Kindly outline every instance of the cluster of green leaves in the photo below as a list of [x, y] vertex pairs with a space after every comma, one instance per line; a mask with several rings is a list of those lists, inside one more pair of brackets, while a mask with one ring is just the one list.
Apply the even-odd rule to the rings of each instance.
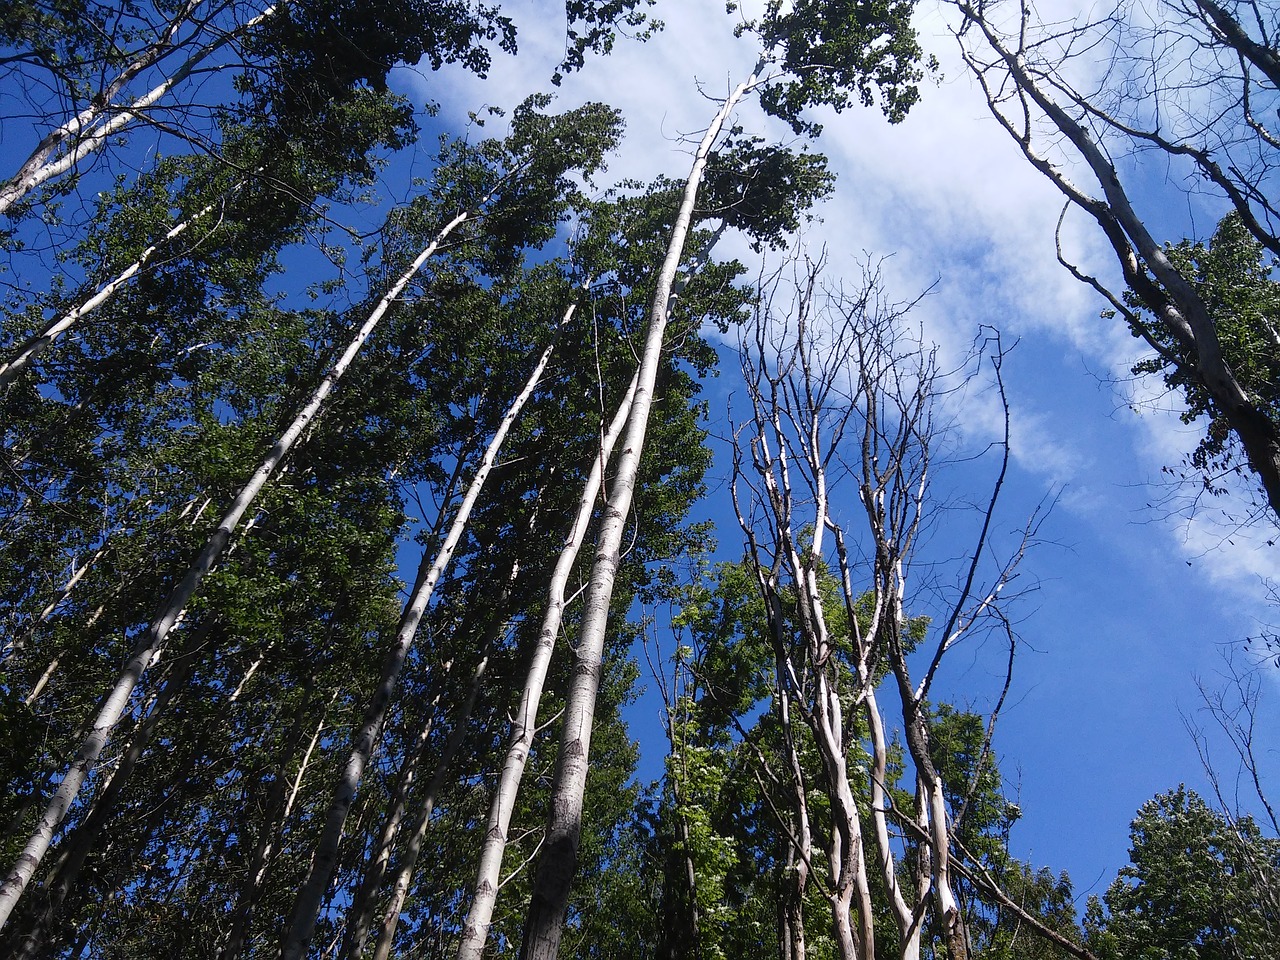
[[[1194, 286], [1214, 324], [1222, 355], [1251, 400], [1272, 420], [1280, 424], [1280, 283], [1273, 279], [1274, 261], [1249, 231], [1238, 214], [1233, 213], [1224, 218], [1208, 243], [1185, 240], [1165, 249], [1171, 261]], [[1225, 414], [1219, 410], [1200, 380], [1196, 359], [1143, 309], [1132, 292], [1125, 299], [1134, 310], [1133, 332], [1155, 346], [1159, 353], [1133, 366], [1135, 375], [1159, 374], [1184, 403], [1183, 423], [1204, 423], [1205, 435], [1187, 459], [1209, 490], [1221, 490], [1218, 481], [1226, 473], [1242, 474], [1249, 468]]]
[[758, 35], [766, 52], [776, 50], [787, 77], [762, 91], [761, 102], [768, 111], [789, 123], [797, 133], [818, 134], [822, 125], [801, 115], [808, 109], [822, 104], [839, 112], [856, 103], [869, 107], [879, 99], [882, 111], [891, 122], [900, 122], [919, 99], [919, 83], [939, 69], [935, 59], [924, 55], [912, 22], [915, 0], [768, 0], [761, 17], [744, 23], [738, 30]]
[[1131, 825], [1130, 861], [1100, 899], [1091, 896], [1085, 918], [1088, 944], [1101, 960], [1246, 960], [1273, 955], [1280, 940], [1280, 840], [1264, 836], [1251, 817], [1229, 818], [1211, 808], [1194, 792], [1180, 786], [1145, 803]]

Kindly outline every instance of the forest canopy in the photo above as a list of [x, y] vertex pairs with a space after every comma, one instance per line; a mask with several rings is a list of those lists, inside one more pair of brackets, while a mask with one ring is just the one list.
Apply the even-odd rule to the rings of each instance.
[[[1067, 313], [1063, 295], [995, 291], [1003, 248], [994, 237], [962, 257], [989, 306], [963, 307], [940, 260], [912, 287], [897, 256], [924, 260], [949, 231], [903, 206], [874, 231], [843, 213], [881, 203], [882, 170], [850, 163], [850, 143], [868, 143], [886, 166], [964, 169], [971, 144], [925, 159], [893, 147], [960, 75], [1006, 155], [1046, 191], [1054, 274], [1087, 302], [1073, 348], [1135, 379], [1120, 407], [1161, 392], [1187, 433], [1161, 465], [1195, 525], [1218, 502], [1234, 536], [1272, 542], [1280, 508], [1280, 288], [1273, 165], [1280, 147], [1280, 21], [1263, 5], [1192, 0], [1086, 14], [965, 0], [777, 0], [684, 7], [654, 0], [580, 0], [524, 6], [452, 0], [2, 1], [0, 10], [0, 723], [0, 951], [15, 958], [620, 958], [1258, 960], [1280, 951], [1280, 829], [1269, 797], [1275, 631], [1262, 622], [1176, 733], [1194, 758], [1127, 804], [1114, 882], [1085, 886], [1018, 838], [1030, 821], [1077, 842], [1022, 795], [1023, 756], [1009, 746], [1047, 735], [1026, 705], [1039, 685], [1088, 687], [1043, 658], [1042, 638], [1082, 633], [1111, 591], [1071, 577], [1064, 624], [1035, 609], [1060, 513], [1081, 508], [1031, 461], [1055, 462], [1053, 443], [1036, 446], [1020, 358], [1064, 347], [1018, 311]], [[1170, 233], [1143, 165], [1153, 154], [1188, 176], [1172, 189], [1212, 227]], [[683, 82], [663, 150], [629, 132]], [[662, 43], [702, 44], [697, 73], [677, 76]], [[1162, 659], [1186, 676], [1181, 641], [1210, 645], [1187, 623]], [[1108, 634], [1123, 681], [1142, 650]], [[1179, 606], [1132, 583], [1127, 604]], [[1241, 587], [1198, 583], [1225, 610]]]

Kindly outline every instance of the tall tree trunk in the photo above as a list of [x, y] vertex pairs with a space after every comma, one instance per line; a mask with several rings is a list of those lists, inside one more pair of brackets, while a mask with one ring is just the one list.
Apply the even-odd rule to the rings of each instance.
[[207, 636], [210, 628], [207, 624], [192, 630], [150, 707], [138, 724], [131, 741], [119, 760], [115, 769], [81, 822], [71, 834], [43, 889], [43, 903], [37, 898], [36, 915], [27, 933], [23, 935], [15, 956], [21, 960], [29, 960], [37, 954], [45, 940], [48, 931], [78, 879], [81, 869], [112, 814], [158, 724], [176, 698], [182, 694], [196, 666], [198, 648]]
[[873, 754], [871, 806], [877, 846], [881, 880], [890, 896], [890, 904], [899, 930], [900, 960], [919, 960], [921, 947], [920, 919], [903, 895], [896, 868], [888, 827], [888, 812], [889, 800], [886, 789], [888, 778], [888, 745], [882, 716], [879, 710], [874, 689], [868, 686], [864, 704], [867, 715]]
[[576, 515], [554, 569], [548, 589], [548, 602], [526, 678], [519, 709], [511, 725], [508, 750], [492, 801], [471, 904], [458, 948], [458, 960], [481, 960], [497, 897], [505, 846], [518, 792], [537, 727], [537, 714], [566, 605], [565, 591], [596, 505], [606, 467], [631, 410], [637, 382], [634, 377], [601, 441], [599, 452], [584, 484]]
[[733, 108], [755, 86], [761, 66], [727, 98], [702, 139], [692, 166], [664, 261], [658, 275], [631, 413], [615, 479], [598, 537], [596, 553], [584, 603], [584, 616], [567, 700], [545, 837], [519, 955], [522, 960], [554, 960], [558, 952], [573, 877], [576, 872], [589, 749], [608, 617], [625, 525], [629, 514], [643, 448], [677, 272], [690, 228], [699, 187], [711, 150]]
[[[278, 759], [267, 806], [263, 813], [252, 853], [244, 873], [244, 880], [238, 892], [227, 936], [217, 954], [218, 960], [239, 960], [246, 940], [268, 871], [270, 857], [280, 830], [287, 821], [296, 790], [287, 787], [287, 772], [295, 754], [304, 728], [303, 721], [310, 705], [310, 682], [291, 723]], [[300, 784], [323, 728], [329, 706], [336, 700], [339, 692], [336, 688], [327, 706], [321, 709], [315, 730], [301, 759], [295, 785]]]
[[465, 739], [468, 725], [478, 698], [487, 665], [489, 653], [488, 649], [476, 669], [463, 709], [457, 717], [424, 795], [405, 850], [393, 881], [392, 894], [379, 929], [373, 960], [387, 960], [390, 954], [399, 922], [439, 793], [452, 763]]
[[[453, 662], [451, 658], [433, 679], [437, 691], [428, 708], [428, 715], [419, 732], [417, 744], [401, 767], [380, 836], [373, 850], [360, 885], [352, 901], [340, 956], [348, 960], [354, 960], [362, 954], [377, 905], [377, 899], [391, 856], [403, 817], [410, 789], [416, 777], [417, 768], [433, 731], [439, 705], [445, 690], [444, 682], [452, 670]], [[433, 542], [444, 533], [447, 519], [472, 447], [469, 441], [457, 458], [440, 507], [425, 543]], [[480, 584], [476, 583], [466, 607], [468, 618], [480, 609], [479, 596]]]
[[385, 659], [379, 684], [368, 706], [334, 796], [309, 874], [300, 892], [281, 949], [281, 960], [300, 960], [313, 932], [320, 906], [336, 865], [343, 827], [366, 766], [376, 746], [404, 664], [416, 636], [417, 630], [438, 583], [465, 531], [472, 510], [481, 493], [507, 435], [540, 382], [563, 327], [570, 321], [577, 304], [569, 305], [550, 344], [544, 350], [524, 386], [509, 407], [488, 446], [435, 560], [429, 566], [424, 553], [410, 598], [403, 611], [394, 643]]
[[[359, 886], [352, 899], [339, 956], [345, 960], [357, 960], [363, 954], [368, 935], [376, 912], [378, 896], [390, 862], [392, 853], [407, 807], [410, 791], [416, 781], [418, 769], [434, 730], [444, 690], [443, 677], [433, 677], [437, 691], [426, 708], [426, 719], [421, 725], [412, 748], [406, 752], [388, 802], [388, 809]], [[452, 665], [451, 661], [444, 665], [446, 676]]]
[[4, 926], [47, 851], [57, 829], [93, 769], [144, 671], [160, 657], [164, 642], [206, 576], [223, 555], [239, 522], [310, 424], [320, 415], [324, 403], [391, 305], [443, 240], [470, 216], [465, 210], [454, 217], [419, 255], [384, 296], [264, 460], [227, 509], [204, 548], [162, 606], [159, 613], [137, 643], [124, 668], [103, 701], [89, 731], [81, 743], [59, 787], [47, 805], [18, 860], [0, 888], [0, 930]]

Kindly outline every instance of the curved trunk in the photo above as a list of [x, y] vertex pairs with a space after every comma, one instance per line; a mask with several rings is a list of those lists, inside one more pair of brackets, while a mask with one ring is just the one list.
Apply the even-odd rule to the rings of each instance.
[[618, 468], [597, 541], [596, 553], [584, 603], [584, 615], [567, 699], [545, 838], [519, 955], [521, 960], [555, 960], [567, 910], [571, 882], [576, 871], [591, 734], [601, 671], [606, 628], [623, 535], [632, 500], [645, 439], [677, 271], [691, 225], [700, 182], [711, 150], [734, 107], [757, 83], [756, 71], [728, 97], [713, 119], [700, 144], [688, 178], [663, 265], [659, 273], [640, 365], [636, 392]]
[[16, 956], [19, 960], [29, 960], [40, 951], [50, 927], [77, 881], [88, 855], [112, 814], [159, 722], [175, 698], [182, 693], [196, 666], [196, 649], [208, 632], [208, 625], [191, 632], [149, 709], [139, 723], [128, 747], [121, 756], [115, 769], [84, 818], [72, 833], [45, 886], [42, 904], [37, 894], [38, 914], [28, 932], [23, 935]]

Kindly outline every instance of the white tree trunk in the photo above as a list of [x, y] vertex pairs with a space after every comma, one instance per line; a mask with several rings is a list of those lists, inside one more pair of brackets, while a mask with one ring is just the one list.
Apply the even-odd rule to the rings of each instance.
[[387, 960], [390, 954], [396, 930], [429, 826], [439, 792], [443, 786], [446, 774], [465, 738], [467, 725], [474, 710], [488, 661], [488, 650], [476, 669], [466, 702], [455, 722], [426, 790], [411, 832], [409, 841], [394, 879], [392, 896], [384, 915], [372, 960]]
[[[403, 611], [394, 644], [386, 658], [379, 684], [371, 699], [334, 796], [308, 875], [300, 892], [281, 949], [281, 960], [300, 960], [314, 930], [318, 912], [336, 864], [343, 827], [366, 766], [376, 746], [404, 664], [416, 636], [417, 630], [438, 583], [467, 527], [470, 514], [481, 493], [507, 435], [542, 378], [555, 346], [554, 338], [541, 355], [525, 385], [509, 407], [488, 446], [433, 563], [428, 567], [425, 554], [409, 599]], [[560, 324], [560, 329], [569, 322], [576, 308], [570, 304]]]
[[128, 746], [120, 757], [115, 768], [83, 819], [70, 836], [43, 890], [43, 904], [37, 894], [37, 915], [21, 942], [17, 960], [26, 960], [37, 955], [44, 942], [48, 928], [76, 883], [87, 858], [115, 808], [157, 726], [173, 700], [182, 693], [196, 666], [196, 652], [210, 628], [206, 625], [191, 631], [155, 698], [140, 720]]
[[191, 217], [170, 229], [163, 238], [145, 249], [135, 261], [114, 279], [102, 287], [91, 297], [49, 325], [37, 335], [25, 341], [10, 360], [0, 365], [0, 394], [4, 391], [20, 373], [54, 343], [56, 339], [112, 297], [120, 288], [141, 271], [161, 245], [176, 238], [193, 224], [206, 216], [218, 206], [216, 202], [208, 205]]
[[524, 770], [537, 728], [537, 713], [566, 604], [566, 588], [595, 508], [606, 466], [631, 410], [637, 382], [634, 377], [601, 441], [599, 453], [584, 484], [577, 513], [554, 569], [548, 590], [548, 603], [528, 671], [519, 709], [511, 725], [508, 750], [492, 801], [472, 900], [458, 949], [458, 960], [481, 960], [497, 897], [502, 862], [511, 819]]
[[157, 63], [174, 49], [171, 45], [177, 30], [188, 21], [202, 0], [191, 0], [169, 25], [162, 37], [133, 60], [95, 97], [90, 105], [45, 136], [11, 179], [0, 187], [0, 216], [33, 190], [73, 169], [81, 160], [100, 149], [108, 140], [133, 122], [186, 78], [208, 57], [271, 16], [276, 8], [272, 6], [240, 26], [222, 33], [189, 56], [169, 77], [123, 107], [110, 104], [115, 95], [139, 74]]
[[323, 404], [389, 308], [441, 242], [470, 216], [463, 211], [446, 225], [397, 280], [381, 300], [250, 479], [233, 500], [200, 554], [188, 569], [134, 649], [117, 680], [103, 702], [60, 785], [43, 812], [25, 848], [0, 889], [0, 926], [1, 930], [49, 848], [55, 833], [97, 761], [144, 671], [159, 658], [165, 641], [204, 579], [224, 554], [241, 519], [307, 428], [321, 413]]
[[689, 232], [701, 178], [715, 142], [734, 107], [756, 85], [762, 65], [728, 97], [712, 121], [699, 145], [657, 282], [638, 377], [636, 392], [616, 475], [597, 539], [596, 553], [584, 603], [584, 614], [566, 706], [545, 839], [519, 956], [523, 960], [555, 960], [567, 909], [570, 886], [576, 869], [589, 750], [608, 617], [625, 525], [629, 514], [643, 448], [677, 272]]
[[339, 695], [340, 689], [336, 687], [327, 704], [322, 708], [314, 731], [299, 763], [298, 771], [286, 798], [286, 776], [304, 729], [302, 722], [309, 704], [307, 697], [299, 705], [284, 741], [269, 799], [262, 817], [252, 855], [249, 860], [230, 920], [230, 929], [216, 955], [218, 960], [239, 960], [267, 877], [276, 840], [287, 822], [294, 801], [324, 727], [328, 712]]

